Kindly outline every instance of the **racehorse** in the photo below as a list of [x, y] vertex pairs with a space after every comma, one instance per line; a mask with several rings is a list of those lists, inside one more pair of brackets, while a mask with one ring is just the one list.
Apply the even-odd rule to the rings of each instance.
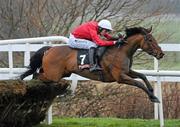
[[[124, 83], [133, 86], [135, 86], [143, 90], [149, 97], [152, 102], [160, 103], [158, 99], [153, 93], [153, 89], [151, 85], [144, 74], [135, 71], [131, 69], [132, 64], [133, 60], [133, 56], [137, 49], [141, 49], [150, 55], [154, 56], [158, 59], [161, 59], [164, 55], [163, 51], [162, 51], [157, 42], [151, 33], [152, 27], [148, 29], [141, 27], [134, 27], [132, 28], [128, 28], [125, 30], [126, 34], [126, 43], [120, 46], [113, 46], [107, 47], [107, 49], [103, 55], [100, 64], [103, 69], [102, 73], [103, 77], [103, 82], [113, 82], [115, 81], [119, 83]], [[39, 50], [31, 57], [30, 61], [29, 70], [28, 70], [20, 76], [22, 80], [29, 75], [34, 74], [40, 67], [40, 71], [38, 74], [38, 78], [43, 81], [50, 81], [57, 82], [64, 77], [70, 76], [71, 73], [75, 73], [84, 77], [95, 80], [102, 80], [99, 77], [99, 72], [90, 72], [88, 68], [83, 70], [78, 68], [77, 57], [77, 49], [73, 49], [66, 45], [66, 46], [43, 47]], [[146, 86], [141, 82], [134, 79], [135, 78], [139, 78], [143, 80]]]

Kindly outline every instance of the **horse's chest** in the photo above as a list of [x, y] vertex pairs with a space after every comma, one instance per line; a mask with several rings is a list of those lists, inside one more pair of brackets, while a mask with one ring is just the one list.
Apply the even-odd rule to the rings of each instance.
[[120, 64], [121, 68], [125, 68], [124, 67], [128, 68], [129, 67], [131, 62], [129, 58], [126, 58], [122, 60], [121, 59]]
[[131, 61], [129, 61], [131, 60], [127, 58], [122, 61], [121, 62], [119, 67], [119, 71], [120, 73], [123, 72], [129, 72], [130, 68]]

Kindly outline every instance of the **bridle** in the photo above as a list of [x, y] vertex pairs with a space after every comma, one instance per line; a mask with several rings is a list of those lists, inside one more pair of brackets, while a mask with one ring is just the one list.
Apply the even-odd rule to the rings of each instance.
[[143, 35], [144, 40], [143, 45], [142, 44], [140, 48], [143, 50], [144, 45], [147, 44], [148, 44], [150, 48], [149, 47], [146, 51], [151, 55], [154, 55], [156, 52], [157, 51], [160, 49], [153, 43], [153, 40], [151, 40], [151, 36], [153, 36], [149, 33], [145, 33], [145, 31]]
[[[150, 40], [150, 36], [152, 34], [144, 32], [142, 34], [144, 39], [143, 45], [140, 46], [141, 49], [143, 49], [144, 46], [146, 42], [148, 45], [150, 45], [152, 48], [154, 47], [151, 42], [152, 42], [152, 40]], [[152, 47], [153, 46], [153, 47]]]

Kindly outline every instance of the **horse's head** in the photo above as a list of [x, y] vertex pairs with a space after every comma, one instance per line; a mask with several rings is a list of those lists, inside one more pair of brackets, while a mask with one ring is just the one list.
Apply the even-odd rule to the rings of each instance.
[[163, 51], [161, 49], [156, 40], [151, 33], [152, 29], [152, 27], [148, 29], [141, 27], [134, 27], [136, 28], [131, 28], [126, 30], [127, 37], [128, 35], [132, 36], [133, 34], [140, 35], [138, 39], [139, 43], [139, 47], [144, 51], [148, 53], [148, 54], [153, 56], [157, 58], [157, 59], [161, 59], [164, 55]]
[[142, 50], [155, 57], [158, 59], [161, 59], [164, 55], [164, 54], [162, 50], [158, 44], [156, 40], [151, 33], [152, 29], [152, 27], [148, 29], [142, 28], [142, 34], [144, 38], [143, 39], [141, 42], [140, 46]]

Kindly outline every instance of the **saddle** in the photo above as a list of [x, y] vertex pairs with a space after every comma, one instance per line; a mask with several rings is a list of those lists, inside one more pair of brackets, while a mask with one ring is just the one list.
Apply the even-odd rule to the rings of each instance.
[[[84, 69], [89, 69], [90, 68], [89, 53], [89, 49], [76, 49], [78, 50], [77, 57], [77, 61], [79, 68], [79, 69], [83, 70]], [[107, 48], [108, 47], [99, 47], [96, 49], [96, 52], [95, 56], [98, 60], [100, 63], [100, 61], [103, 56], [103, 55], [105, 52]]]

